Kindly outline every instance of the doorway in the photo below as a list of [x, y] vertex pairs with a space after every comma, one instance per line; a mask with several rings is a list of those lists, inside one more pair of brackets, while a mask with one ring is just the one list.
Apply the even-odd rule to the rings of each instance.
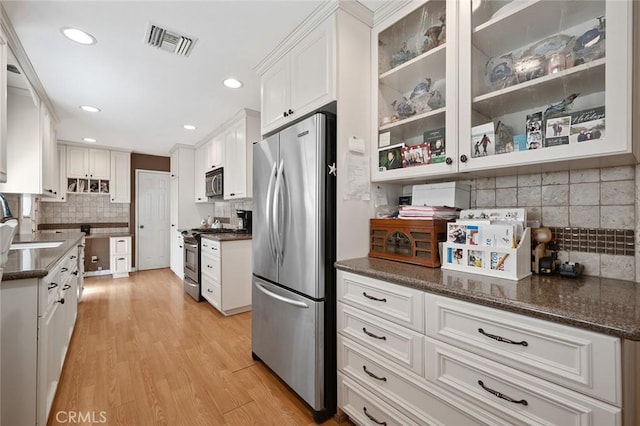
[[136, 170], [136, 260], [137, 270], [155, 269], [169, 267], [170, 263], [170, 252], [169, 248], [170, 234], [169, 193], [169, 173], [165, 172], [142, 170]]

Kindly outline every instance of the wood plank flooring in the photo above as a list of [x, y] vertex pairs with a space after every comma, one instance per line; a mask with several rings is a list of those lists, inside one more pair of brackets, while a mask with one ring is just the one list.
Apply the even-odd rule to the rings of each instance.
[[[79, 305], [76, 326], [49, 419], [49, 425], [67, 424], [152, 425], [314, 425], [310, 412], [299, 399], [261, 363], [252, 360], [250, 330], [251, 312], [225, 317], [206, 302], [198, 303], [184, 294], [181, 282], [168, 268], [134, 273], [129, 278], [113, 279], [109, 276], [86, 278], [83, 298]], [[331, 419], [325, 425], [340, 424]]]

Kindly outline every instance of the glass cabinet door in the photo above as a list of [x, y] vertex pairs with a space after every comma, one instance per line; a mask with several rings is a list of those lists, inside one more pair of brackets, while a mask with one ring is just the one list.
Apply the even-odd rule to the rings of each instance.
[[455, 24], [458, 6], [456, 0], [412, 1], [374, 28], [372, 54], [374, 135], [377, 139], [377, 152], [372, 157], [372, 181], [399, 181], [456, 172], [455, 159], [457, 155], [457, 33]]
[[570, 160], [573, 164], [588, 167], [605, 157], [628, 158], [632, 151], [631, 128], [631, 99], [632, 59], [631, 48], [632, 2], [596, 0], [579, 1], [541, 0], [515, 0], [511, 1], [472, 0], [462, 2], [459, 14], [459, 53], [460, 127], [458, 171], [470, 171], [531, 165], [535, 167]]

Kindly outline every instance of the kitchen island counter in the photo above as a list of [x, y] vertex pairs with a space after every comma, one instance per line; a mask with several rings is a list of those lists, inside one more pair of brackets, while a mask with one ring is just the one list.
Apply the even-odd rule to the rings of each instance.
[[31, 278], [38, 278], [45, 277], [49, 271], [71, 248], [79, 243], [84, 236], [84, 233], [75, 230], [66, 232], [52, 233], [39, 232], [24, 234], [17, 234], [12, 243], [46, 242], [61, 241], [62, 245], [52, 248], [22, 249], [13, 249], [9, 251], [7, 263], [4, 266], [4, 272], [2, 276], [2, 282], [6, 281]]
[[429, 268], [381, 259], [366, 257], [339, 261], [335, 264], [337, 269], [425, 291], [546, 320], [582, 328], [630, 340], [640, 341], [640, 287], [635, 282], [586, 276], [575, 279], [562, 277], [558, 275], [534, 275], [518, 281], [514, 281], [467, 273], [436, 268]]
[[201, 238], [205, 239], [209, 239], [214, 241], [218, 241], [222, 242], [227, 241], [236, 241], [243, 240], [252, 239], [252, 234], [246, 233], [234, 233], [228, 232], [230, 233], [221, 233], [205, 234], [201, 234]]

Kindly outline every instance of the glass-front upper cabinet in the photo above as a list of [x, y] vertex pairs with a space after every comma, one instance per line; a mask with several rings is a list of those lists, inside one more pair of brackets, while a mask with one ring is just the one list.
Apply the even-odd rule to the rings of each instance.
[[636, 152], [632, 139], [632, 1], [620, 0], [563, 1], [559, 0], [519, 0], [507, 1], [471, 0], [461, 2], [459, 13], [459, 86], [460, 94], [458, 171], [474, 171], [531, 165], [539, 170], [550, 169], [569, 159], [569, 166], [587, 167], [634, 161]]
[[376, 151], [372, 157], [372, 181], [394, 181], [413, 180], [455, 172], [457, 152], [457, 33], [456, 26], [458, 5], [456, 0], [432, 0], [428, 1], [409, 1], [374, 26], [372, 49], [372, 74], [373, 134], [377, 141], [374, 145]]

